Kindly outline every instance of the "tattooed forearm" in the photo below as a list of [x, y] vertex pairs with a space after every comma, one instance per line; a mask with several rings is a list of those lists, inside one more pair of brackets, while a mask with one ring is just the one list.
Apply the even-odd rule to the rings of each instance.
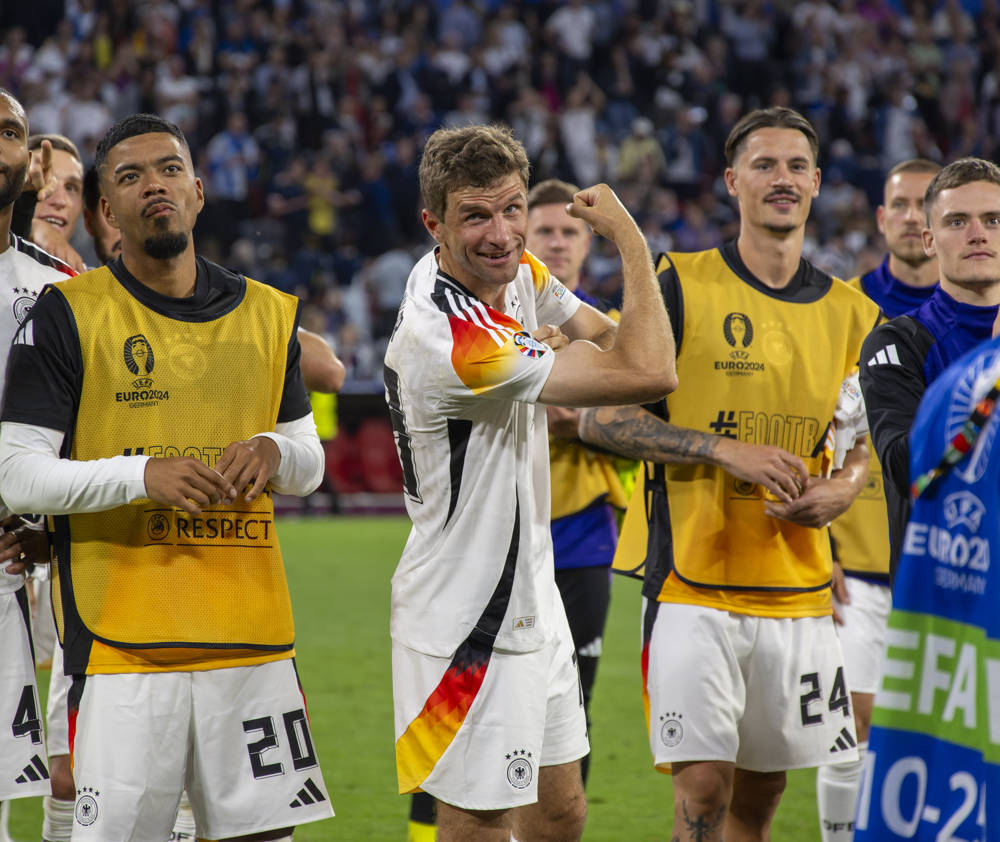
[[722, 807], [712, 816], [697, 815], [693, 817], [689, 815], [686, 801], [681, 801], [684, 827], [687, 832], [687, 838], [692, 842], [714, 842], [721, 839], [722, 830], [726, 812], [726, 808]]
[[608, 451], [631, 458], [670, 464], [695, 464], [711, 462], [718, 444], [718, 436], [669, 424], [651, 413], [637, 406], [595, 408], [584, 410], [579, 423], [579, 432], [584, 441]]

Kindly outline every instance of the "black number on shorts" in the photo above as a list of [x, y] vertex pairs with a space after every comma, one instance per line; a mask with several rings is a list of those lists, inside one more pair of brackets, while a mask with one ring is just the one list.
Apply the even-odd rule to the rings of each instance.
[[403, 474], [404, 491], [414, 502], [422, 502], [411, 446], [411, 438], [407, 428], [405, 415], [401, 404], [399, 378], [398, 374], [387, 366], [383, 366], [384, 381], [388, 398], [389, 413], [392, 426], [394, 432]]
[[809, 713], [809, 706], [822, 698], [818, 673], [808, 673], [800, 676], [800, 686], [811, 686], [811, 690], [801, 695], [800, 700], [800, 707], [802, 726], [808, 726], [819, 724], [823, 721], [822, 713]]
[[23, 689], [19, 702], [17, 706], [11, 728], [13, 736], [17, 738], [30, 735], [32, 744], [40, 744], [42, 740], [42, 732], [40, 720], [38, 716], [34, 685], [26, 685]]
[[307, 720], [304, 710], [300, 708], [283, 714], [283, 719], [290, 746], [294, 769], [298, 771], [316, 766], [318, 763], [312, 743]]
[[257, 779], [279, 775], [285, 773], [281, 762], [268, 764], [264, 762], [261, 756], [264, 752], [278, 746], [278, 741], [272, 717], [268, 716], [249, 720], [243, 722], [243, 728], [246, 733], [257, 731], [263, 732], [263, 737], [255, 742], [248, 744], [248, 749], [253, 777]]
[[[809, 706], [823, 698], [818, 673], [808, 673], [800, 676], [800, 684], [812, 688], [800, 697], [800, 712], [803, 726], [815, 725], [823, 722], [823, 712], [813, 713], [809, 711]], [[850, 702], [842, 667], [838, 667], [828, 701], [828, 709], [832, 716], [838, 711], [846, 718], [851, 716]]]
[[841, 710], [843, 717], [848, 718], [851, 714], [849, 696], [847, 690], [842, 667], [838, 667], [828, 704], [831, 714], [834, 714], [837, 710]]

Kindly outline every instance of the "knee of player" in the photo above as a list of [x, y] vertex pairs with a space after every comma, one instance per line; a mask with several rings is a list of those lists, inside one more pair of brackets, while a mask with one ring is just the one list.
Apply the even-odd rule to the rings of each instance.
[[552, 835], [551, 839], [565, 840], [565, 842], [575, 842], [580, 839], [586, 822], [587, 808], [586, 799], [582, 791], [572, 797], [560, 800], [556, 803], [550, 803], [546, 809], [547, 822], [551, 828], [556, 829], [556, 835]]
[[874, 704], [874, 694], [868, 693], [852, 693], [852, 704], [856, 730], [856, 734], [858, 742], [863, 742], [867, 741], [870, 730]]
[[50, 758], [49, 770], [53, 797], [60, 800], [69, 801], [76, 801], [76, 791], [68, 755], [58, 755]]
[[710, 762], [673, 763], [675, 808], [680, 808], [692, 815], [712, 815], [720, 808], [724, 810], [729, 804], [733, 793], [733, 768], [729, 763]]
[[761, 821], [767, 821], [774, 813], [783, 795], [786, 785], [786, 777], [784, 773], [772, 773], [768, 774], [756, 774], [748, 777], [743, 775], [734, 787], [731, 805], [731, 812], [745, 819], [751, 820], [755, 817], [760, 817]]

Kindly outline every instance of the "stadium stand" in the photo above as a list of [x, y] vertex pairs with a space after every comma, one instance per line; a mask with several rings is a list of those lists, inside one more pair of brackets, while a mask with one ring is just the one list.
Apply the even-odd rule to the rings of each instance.
[[[639, 219], [655, 250], [705, 248], [733, 234], [734, 217], [719, 181], [722, 140], [739, 113], [761, 104], [788, 104], [804, 112], [820, 129], [825, 183], [810, 225], [806, 256], [844, 278], [873, 267], [879, 257], [871, 215], [886, 168], [906, 157], [950, 159], [966, 154], [994, 157], [1000, 119], [1000, 16], [994, 4], [971, 1], [916, 4], [890, 0], [850, 3], [603, 0], [581, 4], [452, 0], [349, 3], [332, 0], [147, 0], [46, 0], [0, 8], [0, 81], [26, 102], [34, 131], [65, 133], [79, 143], [88, 164], [95, 139], [114, 119], [136, 110], [157, 111], [181, 124], [191, 139], [210, 199], [197, 236], [209, 254], [304, 298], [309, 324], [335, 339], [353, 382], [374, 386], [408, 261], [379, 259], [392, 248], [412, 257], [427, 245], [418, 215], [417, 154], [429, 132], [439, 125], [498, 119], [511, 124], [532, 155], [535, 180], [553, 176], [585, 183], [602, 179], [613, 185]], [[586, 290], [612, 299], [621, 283], [616, 260], [597, 248], [583, 279]]]

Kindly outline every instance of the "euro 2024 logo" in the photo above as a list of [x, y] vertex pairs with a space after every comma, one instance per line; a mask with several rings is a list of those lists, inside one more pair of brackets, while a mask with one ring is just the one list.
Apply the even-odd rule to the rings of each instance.
[[715, 360], [713, 364], [714, 370], [723, 372], [728, 376], [750, 377], [755, 373], [764, 371], [764, 364], [758, 360], [751, 359], [749, 349], [754, 340], [755, 334], [752, 322], [746, 314], [738, 312], [730, 312], [723, 318], [722, 331], [725, 341], [733, 350], [728, 353], [729, 360]]
[[725, 317], [723, 324], [723, 332], [726, 342], [732, 347], [738, 350], [730, 355], [735, 359], [745, 359], [747, 355], [742, 349], [748, 348], [753, 340], [754, 332], [752, 324], [748, 316], [742, 313], [732, 312]]
[[141, 388], [150, 386], [153, 382], [148, 375], [152, 372], [155, 362], [153, 350], [149, 342], [143, 334], [137, 334], [127, 338], [124, 344], [123, 355], [126, 366], [133, 375], [137, 375], [138, 379], [133, 382], [134, 387]]

